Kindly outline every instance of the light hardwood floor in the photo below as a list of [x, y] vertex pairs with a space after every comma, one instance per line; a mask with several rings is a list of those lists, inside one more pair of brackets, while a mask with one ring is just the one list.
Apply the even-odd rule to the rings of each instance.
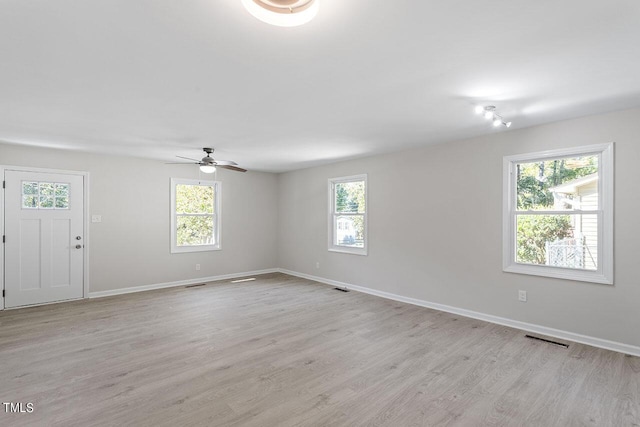
[[218, 282], [195, 288], [176, 288], [0, 312], [0, 399], [4, 402], [34, 402], [33, 414], [6, 414], [0, 406], [0, 425], [119, 426], [350, 426], [369, 425], [400, 426], [583, 426], [640, 426], [640, 358], [571, 343], [569, 349], [526, 339], [522, 331], [354, 292], [343, 293], [318, 283], [275, 273], [245, 283]]

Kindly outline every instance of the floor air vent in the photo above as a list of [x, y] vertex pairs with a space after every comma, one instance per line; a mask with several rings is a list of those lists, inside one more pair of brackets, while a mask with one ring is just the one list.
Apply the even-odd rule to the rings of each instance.
[[541, 341], [559, 346], [566, 348], [570, 347], [568, 346], [570, 345], [566, 344], [550, 340], [534, 336], [526, 334], [525, 337], [531, 339]]
[[345, 288], [341, 288], [337, 287], [333, 289], [336, 290], [343, 292], [349, 292], [349, 290]]
[[204, 286], [207, 284], [203, 283], [202, 284], [198, 284], [190, 285], [185, 286], [185, 288], [191, 288]]

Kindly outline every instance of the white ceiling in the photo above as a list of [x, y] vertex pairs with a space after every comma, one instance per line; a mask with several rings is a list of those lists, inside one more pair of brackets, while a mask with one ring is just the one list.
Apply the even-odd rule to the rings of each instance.
[[500, 132], [473, 112], [473, 105], [491, 103], [517, 128], [640, 105], [640, 2], [636, 0], [444, 0], [322, 0], [317, 18], [305, 26], [293, 28], [270, 27], [249, 15], [238, 0], [0, 0], [0, 140], [12, 143], [139, 156], [171, 161], [174, 155], [200, 157], [200, 146], [214, 146], [218, 155], [253, 170], [284, 171], [343, 159]]

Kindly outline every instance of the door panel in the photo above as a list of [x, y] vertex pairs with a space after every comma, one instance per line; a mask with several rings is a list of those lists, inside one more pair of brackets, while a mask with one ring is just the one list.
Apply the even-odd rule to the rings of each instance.
[[[19, 221], [19, 240], [25, 243], [19, 246], [20, 257], [17, 261], [19, 266], [19, 273], [22, 280], [20, 280], [20, 290], [26, 290], [39, 289], [41, 284], [40, 280], [41, 272], [41, 251], [39, 250], [41, 243], [41, 221], [38, 219], [25, 219]], [[10, 267], [12, 262], [9, 262], [6, 267]], [[11, 247], [5, 249], [9, 252]]]
[[5, 307], [14, 307], [79, 298], [83, 297], [84, 225], [84, 188], [83, 177], [79, 175], [17, 171], [5, 171], [6, 186], [5, 193], [5, 233], [6, 237], [5, 250]]
[[71, 264], [69, 242], [74, 242], [71, 233], [71, 223], [70, 219], [57, 219], [52, 221], [51, 246], [52, 244], [51, 255], [51, 287], [69, 286], [71, 282], [70, 266]]

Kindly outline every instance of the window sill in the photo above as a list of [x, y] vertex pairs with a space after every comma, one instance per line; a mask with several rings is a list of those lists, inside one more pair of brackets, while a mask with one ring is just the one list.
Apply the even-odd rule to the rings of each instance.
[[216, 245], [204, 245], [200, 246], [196, 246], [178, 247], [171, 247], [171, 254], [180, 253], [203, 252], [210, 251], [217, 251], [221, 250], [221, 247]]
[[333, 252], [350, 254], [363, 256], [367, 256], [367, 249], [365, 248], [353, 248], [345, 247], [333, 246], [328, 248], [328, 251]]
[[595, 283], [602, 284], [613, 285], [613, 276], [609, 277], [601, 272], [595, 271], [569, 269], [560, 267], [555, 267], [521, 264], [512, 264], [503, 268], [503, 272], [511, 273], [531, 275], [561, 279]]

